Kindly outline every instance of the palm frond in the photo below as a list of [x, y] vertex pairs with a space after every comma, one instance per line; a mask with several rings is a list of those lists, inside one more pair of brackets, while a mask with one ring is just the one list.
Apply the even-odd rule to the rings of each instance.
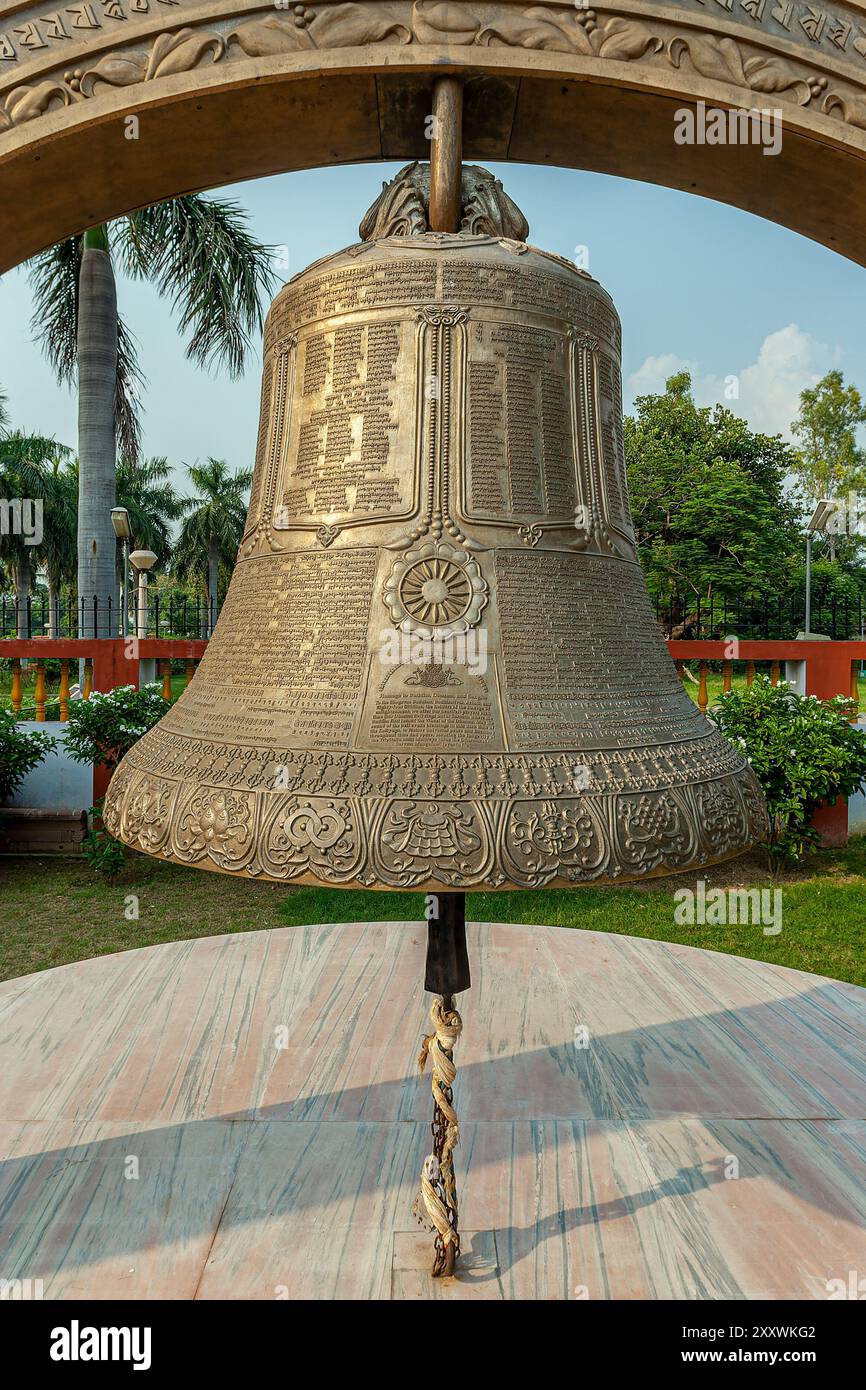
[[240, 375], [253, 332], [260, 332], [263, 320], [262, 300], [272, 292], [275, 278], [270, 262], [272, 250], [253, 237], [247, 229], [247, 215], [237, 203], [194, 195], [183, 196], [130, 214], [121, 224], [118, 251], [127, 274], [151, 279], [179, 315], [181, 332], [188, 334], [187, 356], [205, 367], [226, 366], [232, 376]]
[[[46, 488], [50, 480], [51, 459], [64, 449], [53, 440], [16, 431], [7, 435], [0, 443], [0, 497], [45, 501]], [[37, 547], [31, 547], [22, 536], [13, 532], [7, 533], [5, 527], [0, 535], [0, 555], [5, 563], [16, 562], [24, 557], [35, 560]]]
[[68, 459], [70, 451], [59, 445], [43, 483], [45, 499], [45, 530], [43, 543], [40, 549], [40, 558], [55, 589], [65, 582], [73, 580], [77, 570], [77, 528], [78, 472]]
[[140, 413], [141, 393], [146, 383], [139, 365], [135, 338], [119, 313], [117, 319], [117, 375], [115, 389], [115, 413], [117, 449], [119, 454], [128, 458], [133, 466], [137, 465], [141, 456], [142, 433]]
[[77, 330], [79, 277], [82, 243], [82, 236], [73, 236], [39, 253], [27, 264], [34, 306], [31, 322], [31, 330], [61, 383], [75, 384], [77, 369]]
[[178, 575], [190, 579], [195, 579], [206, 573], [208, 551], [212, 541], [216, 541], [220, 562], [230, 570], [234, 563], [245, 523], [248, 491], [252, 476], [252, 470], [244, 469], [231, 472], [225, 460], [209, 458], [204, 462], [186, 466], [187, 475], [198, 495], [180, 499], [180, 509], [184, 517], [173, 553], [173, 568]]
[[155, 208], [143, 208], [127, 214], [115, 227], [114, 252], [118, 263], [123, 271], [131, 280], [151, 280], [156, 245], [154, 231], [155, 219], [150, 215]]
[[162, 564], [172, 555], [171, 523], [179, 518], [179, 503], [170, 479], [170, 471], [167, 459], [163, 457], [146, 458], [134, 466], [128, 457], [120, 456], [116, 473], [116, 492], [118, 504], [127, 508], [135, 548], [153, 549]]

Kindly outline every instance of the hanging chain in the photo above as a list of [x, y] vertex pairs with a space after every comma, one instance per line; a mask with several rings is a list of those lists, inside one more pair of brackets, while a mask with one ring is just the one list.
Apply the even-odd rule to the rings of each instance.
[[430, 1012], [434, 1032], [424, 1037], [418, 1059], [421, 1072], [425, 1071], [428, 1055], [432, 1063], [432, 1088], [434, 1107], [432, 1124], [433, 1150], [424, 1161], [421, 1182], [421, 1193], [414, 1206], [416, 1217], [436, 1232], [433, 1277], [452, 1275], [460, 1249], [456, 1185], [453, 1163], [453, 1151], [459, 1140], [459, 1123], [453, 1104], [453, 1083], [457, 1074], [452, 1052], [462, 1029], [462, 1021], [449, 996], [435, 999]]

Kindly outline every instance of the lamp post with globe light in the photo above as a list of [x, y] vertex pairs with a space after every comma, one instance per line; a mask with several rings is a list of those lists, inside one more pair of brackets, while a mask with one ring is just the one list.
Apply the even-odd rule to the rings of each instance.
[[158, 559], [154, 551], [146, 550], [134, 550], [128, 557], [137, 574], [136, 633], [137, 637], [142, 638], [147, 637], [147, 620], [148, 612], [147, 603], [148, 573]]
[[111, 520], [116, 537], [122, 542], [123, 568], [123, 574], [121, 590], [121, 636], [126, 637], [128, 632], [129, 620], [129, 600], [128, 596], [129, 582], [129, 542], [132, 536], [128, 510], [124, 507], [118, 506], [111, 509]]
[[811, 560], [812, 538], [814, 534], [822, 534], [827, 531], [829, 522], [836, 505], [832, 499], [820, 499], [817, 503], [810, 519], [806, 526], [806, 578], [805, 601], [805, 638], [811, 636]]

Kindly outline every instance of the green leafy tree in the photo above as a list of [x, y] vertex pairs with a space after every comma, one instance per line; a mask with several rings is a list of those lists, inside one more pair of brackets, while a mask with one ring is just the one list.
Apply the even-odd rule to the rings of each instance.
[[722, 458], [703, 471], [690, 495], [682, 501], [666, 552], [668, 568], [708, 600], [715, 596], [733, 599], [741, 592], [753, 592], [762, 586], [779, 587], [784, 577], [787, 538], [778, 516], [754, 479], [737, 463]]
[[[155, 455], [136, 464], [124, 456], [119, 460], [117, 471], [117, 502], [128, 510], [131, 533], [130, 549], [149, 549], [157, 555], [157, 566], [168, 564], [173, 549], [172, 526], [182, 516], [182, 505], [173, 486], [167, 457]], [[119, 542], [116, 551], [119, 582], [122, 569], [122, 548]]]
[[244, 469], [231, 472], [226, 461], [208, 457], [206, 464], [187, 465], [187, 473], [196, 491], [196, 496], [182, 500], [181, 505], [185, 516], [175, 549], [174, 568], [178, 578], [205, 582], [209, 613], [215, 615], [218, 608], [218, 584], [220, 571], [229, 571], [234, 564], [245, 524], [248, 490], [252, 480], [252, 470]]
[[801, 391], [799, 413], [791, 428], [800, 443], [793, 460], [793, 467], [811, 504], [822, 498], [842, 498], [850, 491], [862, 489], [866, 480], [866, 454], [857, 441], [857, 431], [866, 421], [866, 411], [859, 390], [853, 385], [846, 385], [842, 371], [835, 369], [826, 374], [815, 386]]
[[106, 613], [116, 584], [115, 538], [109, 515], [116, 502], [116, 450], [136, 464], [140, 453], [139, 393], [143, 382], [131, 334], [118, 313], [114, 263], [133, 278], [147, 279], [173, 304], [181, 332], [188, 335], [187, 354], [202, 366], [225, 365], [233, 376], [241, 372], [251, 335], [262, 327], [262, 297], [272, 286], [269, 249], [249, 234], [244, 214], [236, 204], [192, 194], [145, 208], [66, 240], [38, 255], [30, 264], [35, 303], [33, 329], [60, 381], [77, 385], [79, 478], [78, 539], [78, 587], [87, 617], [84, 635], [92, 635], [93, 598]]
[[120, 459], [117, 470], [117, 503], [127, 509], [132, 533], [131, 548], [151, 549], [157, 556], [160, 564], [168, 562], [172, 548], [172, 524], [180, 519], [184, 508], [172, 482], [169, 464], [166, 456], [155, 456], [144, 459], [138, 465], [126, 457]]
[[[847, 614], [849, 621], [849, 632], [838, 631], [840, 638], [854, 635], [856, 628], [855, 616], [859, 614], [858, 603], [864, 590], [864, 573], [850, 559], [833, 561], [826, 556], [817, 556], [812, 559], [811, 574], [811, 608], [812, 630], [830, 633], [834, 610], [840, 624]], [[798, 559], [790, 571], [791, 590], [799, 597], [805, 593], [806, 572], [805, 559]]]
[[4, 437], [8, 429], [9, 424], [8, 403], [8, 399], [6, 393], [0, 387], [0, 440]]
[[687, 371], [670, 377], [664, 393], [637, 398], [635, 416], [625, 419], [625, 453], [639, 552], [651, 593], [662, 601], [684, 592], [707, 607], [712, 599], [733, 599], [753, 591], [777, 593], [785, 586], [788, 562], [795, 545], [795, 510], [783, 487], [794, 453], [780, 438], [752, 432], [746, 423], [724, 406], [696, 407]]
[[[857, 432], [866, 421], [866, 410], [859, 391], [854, 385], [846, 385], [842, 371], [835, 369], [827, 373], [814, 387], [804, 389], [800, 396], [800, 411], [791, 428], [800, 445], [794, 457], [794, 472], [799, 480], [810, 514], [819, 498], [832, 498], [844, 505], [849, 498], [861, 492], [866, 484], [866, 453], [858, 443]], [[859, 538], [844, 541], [839, 547], [837, 532], [830, 531], [826, 539], [831, 560], [835, 560], [838, 552], [846, 559], [855, 558], [860, 546]]]

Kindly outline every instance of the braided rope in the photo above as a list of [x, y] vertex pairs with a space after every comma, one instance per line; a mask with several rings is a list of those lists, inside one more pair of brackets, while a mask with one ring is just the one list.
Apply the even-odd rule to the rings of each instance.
[[462, 1030], [462, 1021], [457, 1010], [446, 1009], [443, 998], [437, 998], [429, 1011], [434, 1032], [424, 1037], [418, 1059], [420, 1072], [425, 1072], [428, 1056], [432, 1064], [431, 1088], [434, 1100], [434, 1151], [424, 1161], [421, 1180], [421, 1197], [428, 1221], [438, 1234], [437, 1246], [455, 1245], [455, 1259], [459, 1248], [457, 1196], [452, 1154], [459, 1140], [459, 1121], [453, 1105], [452, 1088], [457, 1073], [453, 1059], [453, 1050]]

